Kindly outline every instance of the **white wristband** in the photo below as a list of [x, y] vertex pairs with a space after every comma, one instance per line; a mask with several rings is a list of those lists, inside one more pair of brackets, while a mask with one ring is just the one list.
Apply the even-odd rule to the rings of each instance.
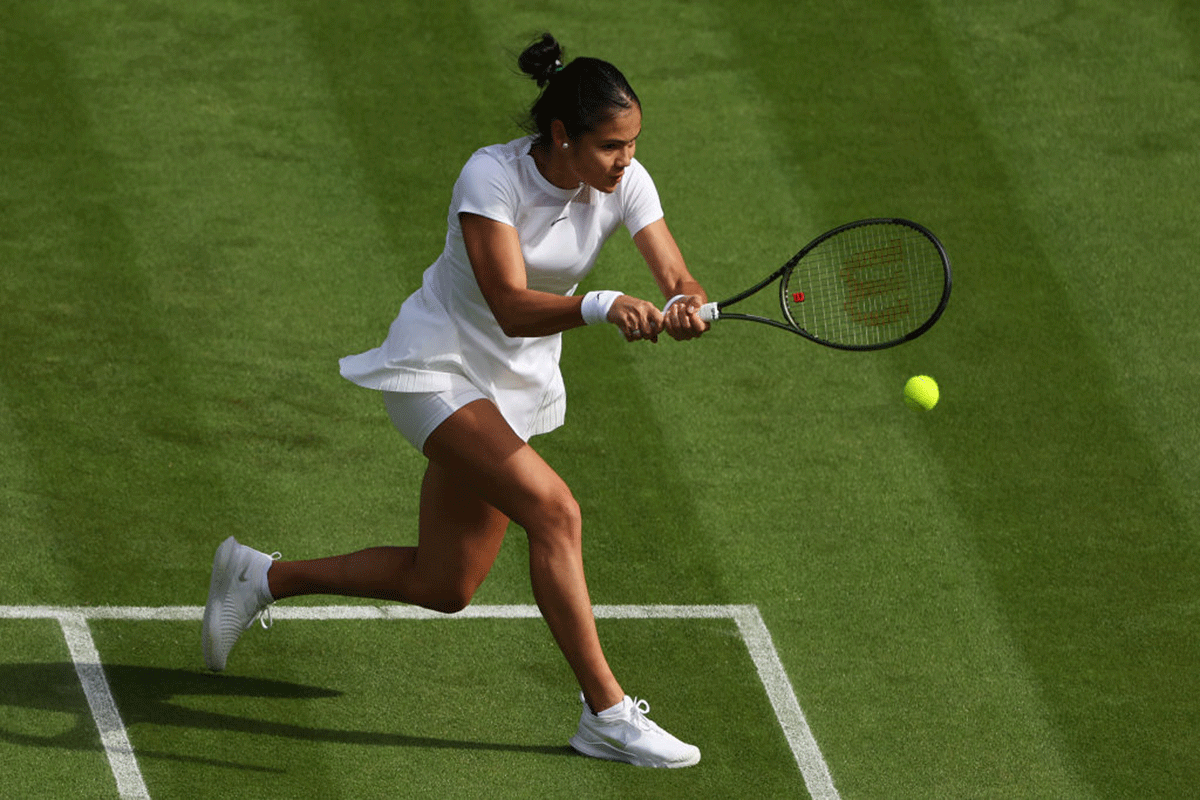
[[617, 298], [621, 296], [623, 292], [609, 290], [587, 292], [582, 298], [581, 313], [585, 323], [590, 325], [607, 321], [607, 315]]

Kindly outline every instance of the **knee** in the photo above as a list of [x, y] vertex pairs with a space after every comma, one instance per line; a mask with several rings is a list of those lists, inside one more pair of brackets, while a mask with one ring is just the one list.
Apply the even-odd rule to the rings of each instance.
[[581, 543], [582, 533], [582, 515], [579, 505], [569, 490], [564, 487], [560, 490], [548, 493], [540, 499], [537, 509], [536, 519], [525, 528], [532, 542], [549, 545], [579, 547]]
[[453, 614], [463, 611], [470, 603], [483, 578], [458, 570], [450, 570], [434, 575], [423, 576], [410, 586], [411, 591], [401, 600], [435, 612], [446, 614]]
[[431, 594], [421, 605], [430, 610], [445, 614], [453, 614], [464, 610], [471, 602], [474, 592], [474, 587], [460, 585], [456, 586], [441, 587], [438, 591]]

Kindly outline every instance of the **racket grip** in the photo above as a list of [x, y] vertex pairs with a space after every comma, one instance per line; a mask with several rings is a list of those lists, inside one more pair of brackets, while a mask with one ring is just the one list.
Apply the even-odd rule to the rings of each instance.
[[704, 304], [698, 309], [697, 314], [701, 320], [710, 322], [720, 318], [720, 313], [717, 302], [709, 302]]

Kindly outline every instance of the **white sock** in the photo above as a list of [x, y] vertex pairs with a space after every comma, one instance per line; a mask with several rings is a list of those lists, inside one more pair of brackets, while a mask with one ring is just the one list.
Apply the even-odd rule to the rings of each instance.
[[269, 589], [268, 573], [270, 569], [271, 564], [269, 563], [264, 571], [263, 571], [259, 587], [259, 591], [260, 597], [264, 599], [266, 603], [273, 603], [274, 599]]
[[595, 716], [600, 717], [612, 717], [619, 716], [624, 709], [625, 701], [625, 697], [621, 701], [607, 709], [599, 712], [594, 712]]

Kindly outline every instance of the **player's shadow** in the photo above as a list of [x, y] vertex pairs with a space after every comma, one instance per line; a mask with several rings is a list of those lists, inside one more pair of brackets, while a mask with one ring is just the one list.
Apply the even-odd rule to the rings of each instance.
[[[183, 697], [216, 697], [277, 698], [281, 700], [319, 700], [343, 696], [340, 691], [275, 680], [203, 673], [195, 671], [115, 664], [103, 667], [124, 726], [135, 729], [139, 723], [254, 734], [318, 742], [365, 746], [457, 749], [559, 755], [570, 755], [570, 748], [406, 735], [401, 733], [345, 730], [300, 725], [192, 708], [174, 701]], [[0, 664], [0, 708], [22, 709], [30, 713], [9, 712], [0, 716], [0, 742], [93, 751], [98, 745], [97, 729], [73, 663], [68, 663]], [[223, 762], [180, 754], [137, 749], [138, 756], [274, 772], [285, 770]]]

